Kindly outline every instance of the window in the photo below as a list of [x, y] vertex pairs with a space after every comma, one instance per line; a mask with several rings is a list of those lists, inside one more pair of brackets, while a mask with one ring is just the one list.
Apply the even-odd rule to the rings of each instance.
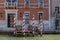
[[18, 0], [12, 0], [12, 2], [16, 2]]
[[43, 13], [38, 12], [40, 13], [38, 13], [38, 18], [40, 24], [40, 19], [43, 19]]
[[24, 14], [25, 18], [25, 23], [28, 24], [29, 24], [29, 13], [26, 13]]
[[25, 0], [25, 7], [29, 7], [30, 1], [31, 0]]
[[4, 13], [0, 12], [0, 20], [3, 20], [4, 18]]
[[11, 0], [6, 0], [7, 2], [11, 2]]
[[6, 0], [6, 7], [16, 7], [17, 5], [17, 0]]
[[41, 3], [44, 1], [42, 0], [37, 0]]
[[21, 12], [19, 16], [22, 17], [22, 13]]
[[4, 17], [3, 16], [1, 12], [0, 14], [0, 18]]
[[38, 7], [43, 7], [43, 0], [38, 0]]
[[55, 7], [55, 12], [56, 10], [59, 14], [59, 7], [57, 7], [59, 6]]
[[29, 13], [25, 13], [25, 19], [29, 19]]
[[6, 0], [6, 2], [16, 2], [18, 0]]

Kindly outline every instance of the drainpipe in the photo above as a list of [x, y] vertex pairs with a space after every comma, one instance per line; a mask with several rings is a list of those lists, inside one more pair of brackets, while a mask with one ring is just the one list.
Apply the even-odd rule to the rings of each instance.
[[48, 28], [49, 30], [51, 26], [50, 21], [50, 1], [52, 0], [49, 0], [49, 28]]

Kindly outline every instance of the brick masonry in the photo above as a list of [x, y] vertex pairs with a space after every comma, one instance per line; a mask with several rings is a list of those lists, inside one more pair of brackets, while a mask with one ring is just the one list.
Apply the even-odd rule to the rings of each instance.
[[[19, 4], [20, 5], [20, 3], [22, 3], [22, 5], [24, 5], [24, 0], [18, 0], [18, 11], [17, 11], [17, 21], [16, 22], [17, 24], [21, 24], [23, 19], [24, 12], [26, 11], [30, 12], [30, 22], [31, 22], [33, 16], [32, 14], [34, 14], [35, 15], [35, 23], [38, 24], [39, 21], [38, 21], [38, 12], [43, 12], [44, 15], [44, 19], [43, 19], [44, 22], [43, 23], [44, 23], [44, 28], [45, 28], [45, 30], [48, 30], [49, 27], [48, 26], [50, 25], [48, 23], [50, 22], [48, 20], [49, 20], [49, 6], [48, 6], [48, 0], [44, 0], [44, 7], [43, 8], [38, 8], [38, 6], [37, 6], [37, 8], [32, 8], [32, 6], [30, 6], [30, 8], [20, 8]], [[4, 8], [5, 0], [0, 0], [0, 2], [1, 4], [0, 4], [0, 13], [2, 13], [2, 17], [0, 17], [0, 27], [3, 27], [6, 28], [6, 29], [9, 28], [7, 27], [7, 20], [6, 20], [6, 11], [5, 11], [6, 9]], [[36, 3], [36, 5], [38, 5], [38, 0], [35, 0], [33, 1], [33, 0], [30, 0], [30, 3]], [[24, 6], [21, 6], [24, 7]], [[1, 20], [3, 20], [1, 21]], [[45, 20], [47, 20], [45, 21]], [[33, 6], [34, 7], [34, 6]], [[10, 10], [10, 9], [9, 9]], [[15, 9], [16, 10], [16, 9]], [[20, 14], [21, 13], [21, 14]], [[31, 24], [31, 23], [30, 24]]]

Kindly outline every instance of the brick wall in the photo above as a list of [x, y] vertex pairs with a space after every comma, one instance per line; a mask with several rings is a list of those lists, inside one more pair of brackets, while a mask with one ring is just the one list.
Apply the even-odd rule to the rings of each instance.
[[[33, 0], [35, 1], [31, 0], [30, 0], [30, 4], [33, 3], [37, 4], [37, 8], [25, 8], [18, 8], [18, 14], [17, 12], [18, 18], [18, 20], [22, 20], [22, 17], [25, 11], [29, 11], [30, 13], [30, 20], [32, 18], [32, 14], [36, 15], [35, 16], [35, 20], [38, 20], [38, 13], [39, 11], [44, 12], [44, 20], [48, 20], [48, 0], [44, 0], [44, 8], [42, 9], [43, 8], [38, 8], [38, 0]], [[3, 17], [1, 18], [0, 19], [1, 20], [5, 20], [6, 18], [5, 17], [5, 13], [4, 4], [0, 4], [0, 12], [3, 13]], [[24, 7], [24, 2], [24, 0], [18, 0], [19, 5], [21, 4], [19, 3], [23, 3], [22, 6], [23, 4], [23, 7]], [[4, 3], [5, 1], [6, 0], [1, 0], [0, 3]], [[17, 6], [19, 7], [21, 6]], [[21, 12], [21, 16], [20, 14]]]

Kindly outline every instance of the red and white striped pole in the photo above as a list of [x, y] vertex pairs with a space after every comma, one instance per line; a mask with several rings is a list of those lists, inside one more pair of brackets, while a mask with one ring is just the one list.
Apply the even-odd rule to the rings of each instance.
[[35, 20], [34, 16], [33, 14], [32, 21], [33, 33], [34, 35], [34, 18]]
[[42, 32], [43, 22], [41, 21], [43, 21], [41, 17], [40, 20], [40, 32], [42, 37]]
[[[16, 26], [16, 16], [14, 14], [14, 20], [13, 25], [15, 29]], [[16, 32], [17, 31], [14, 31], [14, 36]]]
[[24, 28], [25, 24], [25, 20], [23, 16], [23, 23], [22, 25]]
[[[26, 26], [25, 25], [25, 18], [23, 16], [23, 22], [22, 27]], [[23, 29], [23, 33], [25, 31], [24, 27]], [[22, 34], [25, 35], [25, 33]]]
[[16, 16], [14, 14], [14, 28], [16, 25]]

